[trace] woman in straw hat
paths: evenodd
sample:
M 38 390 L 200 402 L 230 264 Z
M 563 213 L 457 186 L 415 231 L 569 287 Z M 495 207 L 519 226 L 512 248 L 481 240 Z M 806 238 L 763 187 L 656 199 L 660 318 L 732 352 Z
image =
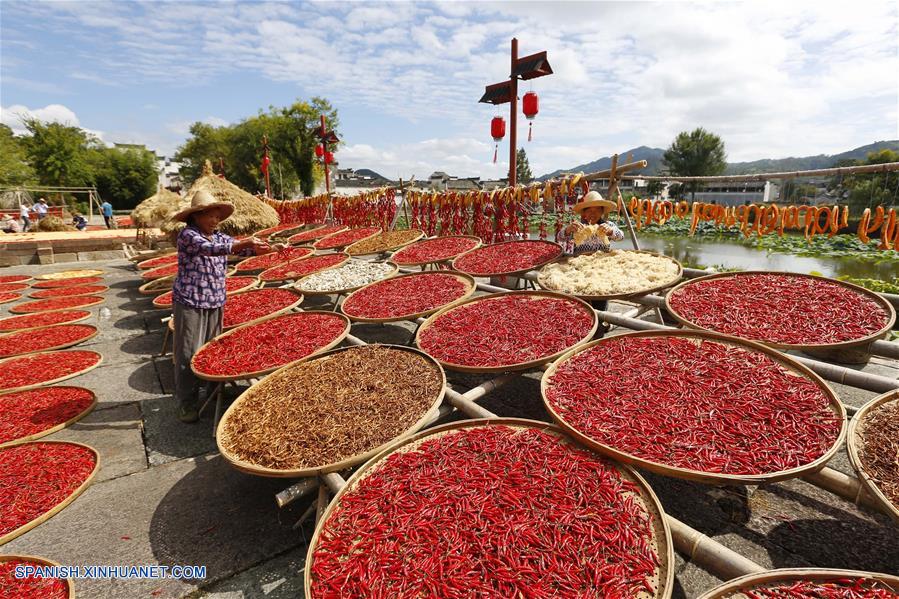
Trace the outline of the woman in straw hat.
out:
M 606 221 L 611 211 L 617 209 L 616 203 L 602 198 L 598 192 L 590 191 L 573 208 L 574 212 L 580 215 L 582 222 L 569 224 L 559 235 L 559 241 L 567 246 L 572 245 L 573 249 L 569 252 L 578 255 L 585 253 L 598 251 L 611 252 L 611 242 L 623 240 L 624 234 L 615 224 Z
M 252 237 L 238 241 L 216 230 L 220 222 L 228 218 L 235 209 L 230 202 L 219 201 L 207 191 L 201 189 L 194 194 L 190 206 L 175 214 L 173 219 L 187 224 L 177 236 L 178 260 L 178 271 L 173 287 L 175 395 L 180 405 L 179 420 L 189 423 L 199 420 L 198 407 L 199 381 L 192 371 L 190 364 L 194 353 L 205 343 L 220 333 L 222 329 L 223 307 L 226 300 L 225 280 L 227 267 L 227 255 L 236 254 L 249 256 L 273 251 L 270 246 Z

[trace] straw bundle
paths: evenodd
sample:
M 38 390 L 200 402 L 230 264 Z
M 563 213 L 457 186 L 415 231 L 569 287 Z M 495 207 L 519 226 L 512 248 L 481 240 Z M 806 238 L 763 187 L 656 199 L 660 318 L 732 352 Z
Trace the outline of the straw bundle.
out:
M 60 218 L 55 216 L 47 216 L 40 220 L 39 219 L 36 229 L 37 231 L 46 232 L 77 231 L 75 227 L 68 224 Z
M 161 187 L 157 193 L 138 204 L 132 211 L 130 216 L 134 224 L 139 227 L 159 227 L 169 220 L 171 215 L 188 206 L 189 202 L 178 194 Z
M 211 163 L 206 161 L 202 176 L 196 180 L 187 193 L 186 199 L 188 204 L 198 190 L 203 189 L 210 193 L 218 200 L 232 203 L 235 208 L 233 214 L 218 226 L 221 231 L 231 236 L 249 234 L 262 229 L 279 225 L 279 219 L 275 210 L 249 193 L 213 173 Z M 173 232 L 183 228 L 184 224 L 170 219 L 159 227 L 165 232 Z

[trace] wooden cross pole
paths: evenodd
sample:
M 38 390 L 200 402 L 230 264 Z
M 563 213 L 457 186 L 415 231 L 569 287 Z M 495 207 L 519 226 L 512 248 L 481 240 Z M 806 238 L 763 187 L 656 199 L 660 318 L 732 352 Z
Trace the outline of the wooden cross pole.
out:
M 647 167 L 647 161 L 643 160 L 633 162 L 621 165 L 618 165 L 618 153 L 612 156 L 611 168 L 586 175 L 584 180 L 591 181 L 603 179 L 609 179 L 608 199 L 612 201 L 613 196 L 616 196 L 619 212 L 623 214 L 634 249 L 639 250 L 640 248 L 633 225 L 619 189 L 619 182 L 622 174 L 629 171 L 642 169 Z

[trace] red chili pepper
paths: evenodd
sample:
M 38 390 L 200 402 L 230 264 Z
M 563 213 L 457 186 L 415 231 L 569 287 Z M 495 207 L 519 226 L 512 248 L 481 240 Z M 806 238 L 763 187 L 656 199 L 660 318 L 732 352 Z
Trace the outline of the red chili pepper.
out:
M 0 362 L 0 390 L 11 389 L 38 384 L 72 375 L 98 363 L 101 359 L 101 355 L 93 351 L 81 350 L 60 351 L 44 352 L 31 355 L 6 359 Z
M 225 284 L 226 294 L 235 292 L 246 288 L 256 282 L 258 278 L 251 276 L 230 276 L 225 278 Z M 154 298 L 153 303 L 154 307 L 162 308 L 171 307 L 173 303 L 173 291 L 169 291 Z
M 0 303 L 5 303 L 11 301 L 17 300 L 21 298 L 21 294 L 14 292 L 0 292 Z
M 263 270 L 294 260 L 310 256 L 313 254 L 313 249 L 302 247 L 289 247 L 277 252 L 273 252 L 249 258 L 238 263 L 236 267 L 237 272 L 245 272 L 259 270 Z
M 899 595 L 899 590 L 890 588 L 877 580 L 860 577 L 855 579 L 840 579 L 819 581 L 801 580 L 787 584 L 770 583 L 764 586 L 760 586 L 741 592 L 757 599 L 768 597 L 807 599 L 896 599 Z
M 41 281 L 34 283 L 31 287 L 38 289 L 51 289 L 65 287 L 96 284 L 103 282 L 103 278 L 98 276 L 92 277 L 79 277 L 59 280 Z
M 561 247 L 553 243 L 535 240 L 527 240 L 495 245 L 484 246 L 467 253 L 454 261 L 453 265 L 456 269 L 473 275 L 504 274 L 528 270 L 554 259 L 563 253 Z
M 59 348 L 72 346 L 86 339 L 95 333 L 96 329 L 92 326 L 76 324 L 63 324 L 24 331 L 7 333 L 0 336 L 0 358 L 31 353 L 45 350 L 51 348 Z
M 22 303 L 14 306 L 10 311 L 16 313 L 29 313 L 60 310 L 85 306 L 93 305 L 100 302 L 103 298 L 98 296 L 89 296 L 81 296 L 38 300 Z
M 433 311 L 462 297 L 470 290 L 469 286 L 453 275 L 438 273 L 421 273 L 384 280 L 369 285 L 353 293 L 342 305 L 341 310 L 349 316 L 363 318 L 391 318 Z
M 25 391 L 8 393 L 0 395 L 0 443 L 5 443 L 41 432 L 69 420 L 84 411 L 93 402 L 93 395 L 89 390 L 77 387 L 55 386 Z
M 399 265 L 408 264 L 421 264 L 449 260 L 460 254 L 473 248 L 478 244 L 477 240 L 467 237 L 441 237 L 433 239 L 429 239 L 417 242 L 393 254 L 391 261 Z
M 17 566 L 47 567 L 46 563 L 29 560 L 17 559 L 12 559 L 0 562 L 0 597 L 23 599 L 69 599 L 69 593 L 68 584 L 65 579 L 39 577 L 32 575 L 25 578 L 16 578 L 15 571 Z
M 178 264 L 177 263 L 166 265 L 141 272 L 141 279 L 150 280 L 165 277 L 177 274 L 178 270 Z
M 86 310 L 58 310 L 5 318 L 0 320 L 0 332 L 29 328 L 33 328 L 59 324 L 76 320 L 80 320 L 92 314 Z
M 295 303 L 300 299 L 298 295 L 286 289 L 271 288 L 248 291 L 227 297 L 223 312 L 223 328 L 232 328 L 249 321 L 258 319 L 286 308 Z

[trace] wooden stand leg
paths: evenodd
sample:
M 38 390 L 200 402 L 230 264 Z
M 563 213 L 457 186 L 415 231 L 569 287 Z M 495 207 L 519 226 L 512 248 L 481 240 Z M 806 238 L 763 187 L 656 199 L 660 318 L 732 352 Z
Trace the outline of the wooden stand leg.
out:
M 167 351 L 168 340 L 170 335 L 170 329 L 166 326 L 161 352 L 158 356 L 162 357 L 166 355 Z

